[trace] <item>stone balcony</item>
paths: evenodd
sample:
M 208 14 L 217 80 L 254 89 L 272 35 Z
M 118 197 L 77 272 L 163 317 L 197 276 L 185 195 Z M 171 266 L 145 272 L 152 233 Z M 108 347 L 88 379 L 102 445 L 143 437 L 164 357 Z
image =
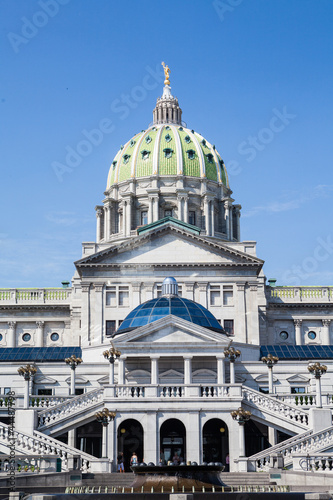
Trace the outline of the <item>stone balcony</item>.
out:
M 272 287 L 268 286 L 266 289 L 266 294 L 268 302 L 273 303 L 328 303 L 333 302 L 333 287 L 316 287 L 306 286 L 302 287 L 286 286 L 278 286 Z
M 17 304 L 21 305 L 28 304 L 56 304 L 69 305 L 72 289 L 70 288 L 26 288 L 28 289 L 20 288 L 8 288 L 4 289 L 0 289 L 0 305 L 13 305 Z

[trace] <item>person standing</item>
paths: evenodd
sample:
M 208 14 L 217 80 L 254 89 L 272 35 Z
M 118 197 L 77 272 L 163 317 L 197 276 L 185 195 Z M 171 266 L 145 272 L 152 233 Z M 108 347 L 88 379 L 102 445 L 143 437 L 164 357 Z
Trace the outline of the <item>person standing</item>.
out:
M 130 462 L 130 465 L 133 466 L 137 466 L 138 464 L 138 458 L 135 452 L 133 452 L 132 455 Z
M 124 473 L 124 457 L 123 452 L 120 452 L 117 458 L 117 463 L 118 467 L 117 468 L 119 473 Z

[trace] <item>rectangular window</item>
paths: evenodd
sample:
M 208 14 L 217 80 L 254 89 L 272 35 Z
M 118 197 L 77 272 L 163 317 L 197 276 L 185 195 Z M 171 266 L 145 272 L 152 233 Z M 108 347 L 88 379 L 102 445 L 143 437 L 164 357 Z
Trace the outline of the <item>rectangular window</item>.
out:
M 148 213 L 147 211 L 143 211 L 142 213 L 141 211 L 141 225 L 145 225 L 148 224 Z
M 189 211 L 189 216 L 188 220 L 189 224 L 195 225 L 196 224 L 195 211 Z
M 225 306 L 229 306 L 233 304 L 233 287 L 231 286 L 223 286 L 223 305 Z
M 75 391 L 75 395 L 80 395 L 84 393 L 84 388 L 76 388 Z
M 291 394 L 304 394 L 306 392 L 305 387 L 291 387 Z
M 9 393 L 10 391 L 11 393 L 11 388 L 9 387 L 5 387 L 4 389 L 4 393 L 5 395 Z
M 119 306 L 128 306 L 129 304 L 129 291 L 128 287 L 124 287 L 120 286 L 119 289 Z
M 181 298 L 182 296 L 182 285 L 178 285 L 178 294 Z
M 106 294 L 106 305 L 109 306 L 115 307 L 117 306 L 116 295 L 116 287 L 111 287 L 107 289 Z
M 230 335 L 234 335 L 234 320 L 224 320 L 224 324 L 223 326 L 225 331 Z
M 156 287 L 156 296 L 157 298 L 162 296 L 162 284 L 157 284 Z
M 219 284 L 218 286 L 211 285 L 210 288 L 210 305 L 213 306 L 219 306 L 221 305 L 220 296 L 220 288 Z
M 115 333 L 116 329 L 116 321 L 114 320 L 107 320 L 106 323 L 106 335 L 109 336 L 113 335 Z
M 172 214 L 172 210 L 170 209 L 166 210 L 165 209 L 164 216 L 166 217 L 170 216 L 171 218 Z
M 51 396 L 52 394 L 52 389 L 47 389 L 43 388 L 45 389 L 38 389 L 37 395 L 38 393 L 38 395 Z

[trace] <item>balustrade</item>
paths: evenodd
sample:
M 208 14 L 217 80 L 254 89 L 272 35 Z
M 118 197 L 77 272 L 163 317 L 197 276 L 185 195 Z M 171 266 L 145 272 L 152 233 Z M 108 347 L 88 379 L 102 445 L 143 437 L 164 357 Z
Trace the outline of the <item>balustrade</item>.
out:
M 72 290 L 71 288 L 57 288 L 45 289 L 0 289 L 0 303 L 4 303 L 7 302 L 12 304 L 26 302 L 44 303 L 61 302 L 68 301 L 70 297 Z
M 333 297 L 333 287 L 294 287 L 274 287 L 268 288 L 268 300 L 272 302 L 277 302 L 281 301 L 286 302 L 314 302 L 312 301 L 328 302 L 332 301 Z
M 32 408 L 46 408 L 55 406 L 62 403 L 66 402 L 70 399 L 73 399 L 73 396 L 45 396 L 31 395 L 30 398 L 29 403 L 29 407 Z M 1 395 L 0 397 L 0 407 L 1 405 Z

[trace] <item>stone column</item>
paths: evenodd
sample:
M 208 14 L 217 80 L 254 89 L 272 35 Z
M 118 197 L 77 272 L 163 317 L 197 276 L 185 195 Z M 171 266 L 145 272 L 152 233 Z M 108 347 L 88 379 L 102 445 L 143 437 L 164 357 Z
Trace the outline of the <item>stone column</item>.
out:
M 296 345 L 301 345 L 303 344 L 302 339 L 302 334 L 301 330 L 302 324 L 302 320 L 300 319 L 296 319 L 294 320 L 295 330 L 295 337 Z
M 107 431 L 108 425 L 102 425 L 102 458 L 107 458 Z
M 208 283 L 206 282 L 200 282 L 199 284 L 198 282 L 199 290 L 200 304 L 207 308 L 208 307 L 207 300 L 207 287 Z
M 211 224 L 211 235 L 214 236 L 215 234 L 215 215 L 214 200 L 211 200 L 210 205 Z
M 226 234 L 228 241 L 230 238 L 230 233 L 229 208 L 229 201 L 225 201 L 224 204 L 224 214 L 226 226 Z
M 81 287 L 82 298 L 81 321 L 81 339 L 82 345 L 90 345 L 90 284 L 82 284 Z
M 7 347 L 15 347 L 16 345 L 16 321 L 9 321 L 8 324 L 8 332 L 6 341 Z
M 204 198 L 204 207 L 205 225 L 206 235 L 209 236 L 211 235 L 210 218 L 210 212 L 209 201 L 206 195 Z
M 44 343 L 43 341 L 44 331 L 44 321 L 37 321 L 36 324 L 36 343 L 38 347 L 43 347 Z
M 236 317 L 235 334 L 237 335 L 241 342 L 248 343 L 247 332 L 247 319 L 246 312 L 247 314 L 246 308 L 245 289 L 246 283 L 236 283 L 237 293 L 237 312 Z
M 105 205 L 104 208 L 104 222 L 105 220 L 104 229 L 104 241 L 108 241 L 110 234 L 110 209 L 109 205 Z
M 184 355 L 184 384 L 187 385 L 191 384 L 192 382 L 192 356 L 190 356 L 186 355 L 185 357 Z
M 233 239 L 233 211 L 234 209 L 232 205 L 231 204 L 229 216 L 230 228 L 230 241 L 234 240 Z
M 114 420 L 111 420 L 108 427 L 107 426 L 108 432 L 108 458 L 111 460 L 112 464 L 112 472 L 116 471 L 117 457 L 116 436 L 116 425 Z
M 183 209 L 183 198 L 182 196 L 178 196 L 177 198 L 178 206 L 178 219 L 183 221 L 184 220 Z
M 249 284 L 250 294 L 250 311 L 247 311 L 247 316 L 249 320 L 249 328 L 248 335 L 250 344 L 253 340 L 253 344 L 259 344 L 259 325 L 258 302 L 258 287 L 257 283 L 252 283 L 254 284 Z
M 225 359 L 223 355 L 218 355 L 217 358 L 217 383 L 223 385 L 221 384 L 225 384 Z
M 151 360 L 151 384 L 154 385 L 158 385 L 159 381 L 159 369 L 158 364 L 159 358 L 158 356 L 154 357 L 152 355 Z
M 200 415 L 198 411 L 188 411 L 187 413 L 188 419 L 187 417 L 188 426 L 186 426 L 186 457 L 182 457 L 188 461 L 194 461 L 199 464 L 201 462 L 200 451 L 202 448 L 201 444 L 202 434 L 200 427 Z
M 144 433 L 144 457 L 139 457 L 139 460 L 143 460 L 147 463 L 152 462 L 158 465 L 159 461 L 159 454 L 158 439 L 157 416 L 156 412 L 152 411 L 146 411 L 146 419 Z
M 268 426 L 268 439 L 269 443 L 271 446 L 275 446 L 277 443 L 277 433 L 275 428 L 270 426 Z
M 185 196 L 184 199 L 184 222 L 188 223 L 189 218 L 188 201 L 188 196 Z
M 125 359 L 127 358 L 121 357 L 118 360 L 118 384 L 120 385 L 124 385 L 125 383 Z
M 129 196 L 126 201 L 126 236 L 130 236 L 131 231 L 132 215 L 132 200 Z
M 140 296 L 141 282 L 132 282 L 132 302 L 131 307 L 132 309 L 136 307 L 141 303 Z
M 153 292 L 154 286 L 150 283 L 146 283 L 144 284 L 146 295 L 146 301 L 152 299 L 153 297 Z
M 101 240 L 101 223 L 103 212 L 101 207 L 96 207 L 96 216 L 97 220 L 96 233 L 96 243 L 99 243 Z
M 322 319 L 322 324 L 323 326 L 322 331 L 323 329 L 322 340 L 322 344 L 325 345 L 330 345 L 330 326 L 331 320 L 329 319 Z
M 157 195 L 155 198 L 154 196 L 154 217 L 153 215 L 154 222 L 158 220 L 159 220 L 159 199 Z
M 320 376 L 315 378 L 316 388 L 316 407 L 318 408 L 322 408 L 322 401 L 321 382 L 321 378 Z
M 114 385 L 114 366 L 115 360 L 113 356 L 110 360 L 109 358 L 109 385 Z
M 94 284 L 94 324 L 92 330 L 91 341 L 97 343 L 103 343 L 103 302 L 102 297 L 103 299 L 103 284 Z
M 231 360 L 230 361 L 230 384 L 235 384 L 235 361 Z
M 148 217 L 148 224 L 152 223 L 153 221 L 153 199 L 154 198 L 150 197 L 147 199 L 149 200 Z
M 237 234 L 237 241 L 241 241 L 240 236 L 240 220 L 241 214 L 240 209 L 241 211 L 241 205 L 235 205 L 236 213 L 236 224 L 237 230 L 236 228 Z
M 184 284 L 183 297 L 188 298 L 186 299 L 194 300 L 194 282 L 188 282 Z

